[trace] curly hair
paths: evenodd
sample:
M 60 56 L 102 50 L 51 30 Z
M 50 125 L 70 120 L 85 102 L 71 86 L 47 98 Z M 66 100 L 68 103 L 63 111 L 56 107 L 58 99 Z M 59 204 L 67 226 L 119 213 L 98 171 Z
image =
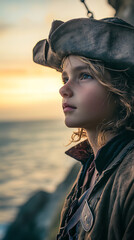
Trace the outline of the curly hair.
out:
M 126 129 L 134 131 L 134 79 L 130 76 L 127 74 L 127 70 L 121 70 L 109 69 L 101 62 L 97 60 L 93 60 L 80 56 L 75 56 L 78 58 L 83 62 L 89 65 L 89 69 L 92 77 L 96 79 L 100 84 L 104 86 L 109 94 L 109 99 L 112 97 L 116 106 L 116 115 L 114 118 L 107 122 L 106 123 L 104 119 L 97 128 L 98 132 L 99 132 L 98 137 L 98 142 L 101 147 L 105 142 L 105 138 L 106 132 L 110 132 L 116 134 L 120 133 L 123 129 Z M 86 131 L 82 128 L 78 128 L 78 130 L 74 132 L 73 133 L 71 137 L 71 141 L 70 143 L 79 141 L 83 138 L 87 138 Z M 64 61 L 67 57 L 63 58 L 63 63 L 65 62 Z

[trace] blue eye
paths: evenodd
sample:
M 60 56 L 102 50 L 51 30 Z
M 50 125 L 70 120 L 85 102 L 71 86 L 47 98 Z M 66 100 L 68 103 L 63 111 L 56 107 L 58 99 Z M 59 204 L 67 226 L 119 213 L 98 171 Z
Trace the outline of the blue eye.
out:
M 66 77 L 62 78 L 63 85 L 64 84 L 66 84 L 68 80 L 68 78 L 64 78 Z
M 90 74 L 84 73 L 82 75 L 81 73 L 80 79 L 92 79 L 92 76 Z

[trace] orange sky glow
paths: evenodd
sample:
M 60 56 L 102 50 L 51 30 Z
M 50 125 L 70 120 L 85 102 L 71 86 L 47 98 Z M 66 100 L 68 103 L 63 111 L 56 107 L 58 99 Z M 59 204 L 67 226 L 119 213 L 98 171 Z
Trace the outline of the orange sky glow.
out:
M 45 119 L 48 118 L 63 118 L 63 115 L 61 107 L 61 99 L 58 92 L 62 84 L 60 73 L 56 72 L 55 70 L 43 67 L 32 62 L 32 50 L 37 41 L 47 37 L 53 19 L 59 19 L 66 21 L 72 18 L 86 17 L 86 11 L 82 3 L 78 0 L 70 1 L 72 0 L 56 0 L 58 1 L 50 0 L 32 0 L 34 1 L 28 0 L 12 0 L 14 1 L 6 0 L 1 3 L 0 26 L 0 121 L 17 120 Z M 114 15 L 114 11 L 108 4 L 106 0 L 87 0 L 86 2 L 88 6 L 94 13 L 96 18 L 110 17 Z

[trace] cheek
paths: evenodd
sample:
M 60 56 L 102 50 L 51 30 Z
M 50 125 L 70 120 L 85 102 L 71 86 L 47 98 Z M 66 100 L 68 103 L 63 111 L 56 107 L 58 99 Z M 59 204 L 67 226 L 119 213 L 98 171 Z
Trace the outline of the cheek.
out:
M 107 108 L 107 96 L 106 92 L 102 89 L 93 89 L 90 91 L 85 92 L 83 100 L 83 104 L 86 108 L 87 109 L 94 111 L 92 112 L 97 111 L 104 111 L 104 108 Z

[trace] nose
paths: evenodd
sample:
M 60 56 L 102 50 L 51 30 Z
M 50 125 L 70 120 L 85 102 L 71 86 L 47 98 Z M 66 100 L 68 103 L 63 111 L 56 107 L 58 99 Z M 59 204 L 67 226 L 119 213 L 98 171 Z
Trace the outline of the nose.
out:
M 67 83 L 59 89 L 59 92 L 62 97 L 72 97 L 73 93 L 71 86 L 69 84 L 69 82 Z

